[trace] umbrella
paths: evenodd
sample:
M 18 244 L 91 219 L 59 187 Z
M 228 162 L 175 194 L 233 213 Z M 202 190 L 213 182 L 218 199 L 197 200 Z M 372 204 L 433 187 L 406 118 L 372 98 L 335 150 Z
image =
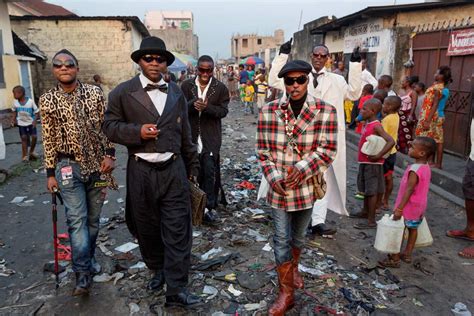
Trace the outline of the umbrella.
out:
M 187 69 L 187 67 L 185 63 L 175 56 L 175 59 L 173 63 L 169 66 L 168 65 L 168 70 L 170 70 L 172 72 L 179 72 Z
M 172 52 L 175 57 L 175 58 L 180 59 L 183 63 L 187 65 L 189 64 L 193 66 L 197 66 L 197 61 L 193 56 L 185 54 L 174 52 Z
M 264 60 L 256 56 L 251 56 L 242 60 L 241 64 L 252 65 L 260 64 L 264 64 Z

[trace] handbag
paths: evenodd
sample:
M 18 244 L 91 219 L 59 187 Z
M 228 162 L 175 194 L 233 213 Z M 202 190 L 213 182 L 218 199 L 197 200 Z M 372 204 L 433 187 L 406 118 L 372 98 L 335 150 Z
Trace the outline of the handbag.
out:
M 198 226 L 202 224 L 202 222 L 207 201 L 207 196 L 205 192 L 198 187 L 198 185 L 188 180 L 189 181 L 191 197 L 192 217 L 192 223 L 194 226 Z
M 325 195 L 327 190 L 327 186 L 326 182 L 324 178 L 324 174 L 320 173 L 317 174 L 312 176 L 313 180 L 314 188 L 314 192 L 315 198 L 319 200 L 323 198 Z

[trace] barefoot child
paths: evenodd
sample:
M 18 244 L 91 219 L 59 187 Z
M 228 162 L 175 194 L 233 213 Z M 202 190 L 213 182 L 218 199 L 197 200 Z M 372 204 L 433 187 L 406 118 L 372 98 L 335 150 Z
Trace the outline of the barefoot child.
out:
M 38 158 L 34 151 L 37 139 L 36 123 L 39 110 L 35 103 L 32 99 L 25 96 L 25 90 L 23 86 L 15 86 L 12 91 L 15 99 L 12 110 L 15 112 L 14 120 L 12 125 L 16 124 L 19 128 L 22 146 L 22 161 L 35 160 Z M 28 153 L 28 145 L 30 145 L 30 149 Z
M 390 135 L 385 132 L 381 124 L 377 119 L 377 115 L 382 111 L 382 103 L 376 97 L 366 101 L 361 111 L 362 119 L 366 122 L 359 144 L 358 158 L 359 166 L 359 170 L 357 182 L 359 191 L 364 193 L 364 207 L 362 211 L 356 214 L 352 214 L 351 217 L 369 219 L 366 223 L 359 223 L 353 226 L 357 229 L 375 229 L 376 225 L 375 218 L 376 214 L 377 198 L 377 194 L 383 194 L 385 190 L 384 186 L 383 167 L 384 160 L 383 156 L 391 150 L 395 144 L 395 142 Z M 369 156 L 361 152 L 362 146 L 370 135 L 376 135 L 382 137 L 386 142 L 385 146 L 378 154 Z
M 247 80 L 247 83 L 245 89 L 245 95 L 244 99 L 245 109 L 245 113 L 249 113 L 250 111 L 253 115 L 254 113 L 254 100 L 255 90 L 253 86 L 253 82 L 251 80 Z
M 417 237 L 417 229 L 423 219 L 426 208 L 429 188 L 431 177 L 431 170 L 428 163 L 436 151 L 436 143 L 432 138 L 426 137 L 417 137 L 413 142 L 408 154 L 415 159 L 415 163 L 408 166 L 402 178 L 398 193 L 393 216 L 393 220 L 400 220 L 403 215 L 405 226 L 408 231 L 408 240 L 405 249 L 402 253 L 388 255 L 387 259 L 378 263 L 385 267 L 391 267 L 398 268 L 401 260 L 410 264 L 412 254 Z
M 399 122 L 400 120 L 398 112 L 401 105 L 401 98 L 397 96 L 389 96 L 384 99 L 383 105 L 383 111 L 385 115 L 381 123 L 384 129 L 393 139 L 397 143 L 398 132 L 399 128 Z M 396 161 L 396 157 L 397 149 L 395 145 L 391 150 L 389 156 L 385 160 L 383 165 L 383 169 L 385 181 L 385 191 L 383 195 L 383 200 L 380 196 L 378 201 L 382 201 L 382 209 L 388 210 L 388 205 L 389 199 L 393 189 L 393 173 Z

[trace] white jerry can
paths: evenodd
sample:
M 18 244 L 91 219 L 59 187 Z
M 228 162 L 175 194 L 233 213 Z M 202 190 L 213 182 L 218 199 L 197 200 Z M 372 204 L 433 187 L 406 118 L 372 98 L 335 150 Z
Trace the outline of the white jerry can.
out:
M 418 230 L 417 238 L 415 243 L 415 247 L 417 248 L 431 246 L 433 243 L 433 238 L 431 233 L 427 222 L 426 217 L 424 217 L 420 225 L 417 230 Z M 404 238 L 408 240 L 408 230 L 406 230 Z
M 399 253 L 403 239 L 404 231 L 404 223 L 403 216 L 400 220 L 396 221 L 392 219 L 391 215 L 385 214 L 377 223 L 377 228 L 375 241 L 374 246 L 375 249 L 383 253 L 392 254 Z

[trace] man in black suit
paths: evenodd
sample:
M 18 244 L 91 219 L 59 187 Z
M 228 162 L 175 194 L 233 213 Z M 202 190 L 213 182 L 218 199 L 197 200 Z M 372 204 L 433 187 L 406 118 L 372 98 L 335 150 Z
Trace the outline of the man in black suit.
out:
M 150 290 L 162 290 L 165 281 L 167 285 L 166 306 L 174 305 L 189 306 L 200 302 L 199 297 L 189 293 L 187 289 L 188 275 L 192 237 L 190 194 L 188 178 L 195 180 L 199 172 L 199 164 L 196 147 L 192 142 L 187 108 L 185 98 L 178 86 L 173 82 L 166 83 L 161 75 L 176 57 L 166 49 L 165 43 L 157 37 L 146 37 L 142 42 L 139 49 L 131 54 L 131 59 L 140 66 L 142 73 L 130 80 L 120 84 L 110 94 L 103 129 L 111 141 L 127 146 L 128 150 L 126 216 L 128 227 L 133 236 L 137 238 L 143 258 L 148 267 L 156 273 L 148 284 Z
M 182 83 L 181 88 L 188 102 L 189 117 L 192 133 L 193 142 L 197 143 L 200 163 L 200 172 L 198 180 L 200 187 L 207 195 L 207 200 L 206 211 L 204 217 L 205 222 L 215 222 L 217 219 L 217 214 L 215 210 L 217 207 L 218 193 L 220 189 L 220 171 L 219 169 L 220 149 L 222 141 L 222 133 L 221 120 L 228 114 L 229 92 L 226 86 L 221 82 L 213 77 L 214 65 L 213 59 L 207 55 L 203 55 L 198 60 L 196 78 L 186 80 Z

